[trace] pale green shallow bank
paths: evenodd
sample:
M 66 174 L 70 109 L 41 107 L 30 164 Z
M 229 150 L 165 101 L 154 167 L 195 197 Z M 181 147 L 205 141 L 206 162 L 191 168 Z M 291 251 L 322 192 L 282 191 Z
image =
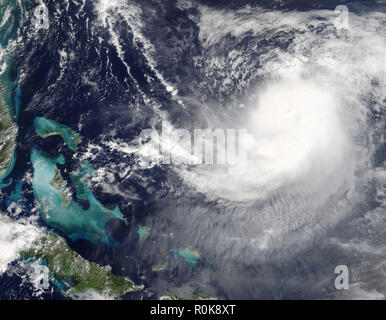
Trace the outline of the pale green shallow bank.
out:
M 64 239 L 55 234 L 43 231 L 43 236 L 31 245 L 30 249 L 21 254 L 28 261 L 38 260 L 49 268 L 51 281 L 62 291 L 64 295 L 72 297 L 86 292 L 90 290 L 111 296 L 121 296 L 128 292 L 141 290 L 144 286 L 137 286 L 129 278 L 113 274 L 109 266 L 103 266 L 87 261 L 69 247 Z M 21 91 L 17 89 L 15 97 L 14 91 L 18 84 L 18 79 L 11 78 L 11 61 L 19 23 L 22 13 L 22 1 L 10 0 L 0 0 L 0 58 L 0 189 L 9 186 L 12 180 L 6 180 L 12 171 L 16 158 L 17 117 L 19 110 L 19 96 Z M 59 134 L 72 151 L 76 152 L 78 145 L 82 138 L 68 127 L 45 118 L 37 118 L 35 124 L 36 131 L 43 138 Z M 118 210 L 110 211 L 97 202 L 89 190 L 85 187 L 85 197 L 89 199 L 94 207 L 96 213 L 101 213 L 102 219 L 93 222 L 90 216 L 80 210 L 73 210 L 84 215 L 92 227 L 89 235 L 95 240 L 101 240 L 108 243 L 104 228 L 105 222 L 112 218 L 121 218 Z M 66 194 L 66 184 L 59 171 L 56 167 L 56 163 L 65 163 L 64 157 L 58 157 L 52 166 L 49 158 L 42 163 L 50 164 L 54 174 L 49 184 L 43 186 L 55 200 L 66 208 L 74 204 L 71 195 Z M 56 221 L 63 226 L 61 222 L 67 227 L 63 221 Z M 55 199 L 59 193 L 60 199 Z M 79 187 L 83 183 L 79 181 Z
M 34 124 L 35 130 L 42 138 L 46 138 L 50 136 L 54 136 L 57 135 L 61 136 L 63 140 L 72 151 L 76 152 L 78 144 L 81 142 L 81 136 L 75 132 L 69 127 L 49 119 L 42 117 L 36 117 L 34 120 Z
M 40 206 L 40 214 L 46 223 L 62 231 L 70 238 L 74 241 L 81 239 L 86 239 L 93 242 L 101 241 L 110 246 L 116 244 L 106 231 L 106 224 L 113 219 L 119 219 L 126 223 L 118 207 L 112 210 L 108 209 L 99 202 L 83 180 L 86 175 L 92 175 L 93 171 L 89 164 L 85 163 L 75 172 L 69 173 L 72 182 L 76 188 L 76 195 L 78 199 L 87 200 L 89 204 L 89 209 L 84 209 L 75 201 L 66 181 L 61 174 L 57 164 L 64 165 L 66 160 L 62 154 L 54 159 L 38 148 L 33 148 L 31 154 L 31 160 L 34 171 L 32 182 L 35 198 Z M 70 127 L 47 118 L 37 116 L 34 120 L 34 127 L 36 132 L 44 139 L 55 135 L 59 135 L 67 146 L 74 152 L 76 152 L 78 145 L 81 141 L 82 137 Z
M 39 212 L 44 221 L 48 224 L 62 231 L 70 238 L 74 241 L 81 239 L 86 239 L 92 242 L 102 241 L 107 245 L 114 245 L 114 239 L 111 238 L 106 230 L 106 224 L 113 219 L 118 219 L 126 222 L 118 208 L 111 210 L 103 206 L 95 197 L 89 188 L 81 181 L 77 181 L 76 187 L 84 191 L 84 199 L 88 200 L 89 204 L 89 209 L 84 209 L 74 200 L 65 180 L 60 173 L 57 164 L 64 164 L 66 159 L 61 155 L 56 158 L 51 158 L 39 149 L 33 148 L 31 155 L 31 160 L 34 171 L 32 182 L 35 199 L 36 199 L 40 206 Z
M 110 210 L 102 205 L 96 198 L 83 180 L 84 176 L 93 174 L 91 166 L 86 162 L 75 172 L 70 173 L 71 179 L 76 188 L 77 198 L 89 201 L 89 209 L 84 209 L 75 201 L 66 181 L 61 174 L 58 165 L 65 165 L 66 161 L 65 157 L 61 154 L 55 157 L 50 156 L 40 149 L 36 147 L 31 150 L 31 162 L 33 166 L 33 173 L 32 184 L 35 198 L 39 204 L 39 211 L 41 216 L 46 223 L 60 230 L 73 240 L 86 239 L 92 242 L 104 242 L 107 246 L 115 245 L 115 241 L 108 234 L 106 227 L 107 222 L 113 219 L 125 220 L 118 208 Z M 33 245 L 32 249 L 24 252 L 24 256 L 34 261 L 41 258 L 42 264 L 46 265 L 52 276 L 52 281 L 66 296 L 75 296 L 91 290 L 111 296 L 121 296 L 128 292 L 141 290 L 143 286 L 135 285 L 128 277 L 114 275 L 108 266 L 102 267 L 83 258 L 77 253 L 69 248 L 65 240 L 53 233 L 47 233 Z M 81 140 L 81 136 L 66 125 L 38 116 L 34 121 L 34 126 L 37 133 L 44 139 L 54 135 L 59 135 L 70 149 L 75 152 Z

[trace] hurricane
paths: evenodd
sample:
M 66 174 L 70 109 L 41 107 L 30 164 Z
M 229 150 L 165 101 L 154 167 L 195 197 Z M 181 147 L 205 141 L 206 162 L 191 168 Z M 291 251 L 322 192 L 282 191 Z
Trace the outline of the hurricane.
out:
M 202 299 L 384 299 L 386 284 L 384 277 L 385 257 L 385 194 L 386 26 L 386 9 L 384 1 L 300 1 L 89 0 L 47 1 L 0 1 L 0 200 L 0 241 L 1 298 L 31 299 Z M 344 265 L 350 272 L 349 289 L 339 290 L 334 284 L 336 267 Z

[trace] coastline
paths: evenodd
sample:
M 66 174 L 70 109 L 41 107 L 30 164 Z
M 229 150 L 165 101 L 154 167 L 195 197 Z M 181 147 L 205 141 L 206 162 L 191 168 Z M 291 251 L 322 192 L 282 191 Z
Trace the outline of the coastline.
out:
M 12 119 L 9 108 L 5 103 L 3 97 L 4 91 L 0 85 L 0 186 L 0 187 L 4 187 L 1 182 L 8 177 L 12 170 L 15 162 L 15 153 L 17 129 Z

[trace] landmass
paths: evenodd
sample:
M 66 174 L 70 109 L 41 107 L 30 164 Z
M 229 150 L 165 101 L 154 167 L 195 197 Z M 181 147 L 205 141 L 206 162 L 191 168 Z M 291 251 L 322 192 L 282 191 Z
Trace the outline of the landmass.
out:
M 219 298 L 211 296 L 197 295 L 195 295 L 191 298 L 183 298 L 175 294 L 171 293 L 160 297 L 159 300 L 220 300 Z
M 42 138 L 46 138 L 50 136 L 58 135 L 62 137 L 63 140 L 72 151 L 76 152 L 78 146 L 81 142 L 82 139 L 80 135 L 72 130 L 71 128 L 67 126 L 46 118 L 42 117 L 36 117 L 34 120 L 34 126 L 35 130 Z
M 129 292 L 142 290 L 144 286 L 135 285 L 133 281 L 126 277 L 112 274 L 110 267 L 106 266 L 102 267 L 95 263 L 83 259 L 80 255 L 69 248 L 64 239 L 53 233 L 47 233 L 34 243 L 31 249 L 22 253 L 26 259 L 41 259 L 48 268 L 54 278 L 52 282 L 67 296 L 73 296 L 87 291 L 91 289 L 101 294 L 107 294 L 115 296 L 121 296 Z
M 6 178 L 9 174 L 13 167 L 14 162 L 15 158 L 15 142 L 17 131 L 17 129 L 13 122 L 12 117 L 10 113 L 9 108 L 5 103 L 3 97 L 3 90 L 0 86 L 0 188 L 2 185 L 2 180 Z

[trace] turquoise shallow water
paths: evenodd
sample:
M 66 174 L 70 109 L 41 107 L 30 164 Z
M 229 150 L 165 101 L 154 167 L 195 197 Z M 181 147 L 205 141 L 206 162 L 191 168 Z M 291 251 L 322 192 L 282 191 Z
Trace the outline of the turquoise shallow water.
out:
M 73 131 L 70 127 L 67 126 L 46 118 L 42 117 L 36 117 L 34 120 L 34 127 L 36 132 L 43 138 L 54 135 L 60 135 L 64 141 L 67 145 L 72 151 L 76 151 L 78 143 L 81 141 L 81 136 Z
M 110 238 L 106 230 L 106 223 L 113 219 L 119 219 L 124 220 L 119 209 L 110 210 L 106 208 L 95 198 L 93 194 L 87 186 L 83 184 L 83 189 L 85 197 L 89 203 L 89 209 L 85 210 L 77 203 L 73 200 L 70 194 L 63 188 L 57 188 L 58 184 L 53 182 L 55 176 L 58 172 L 57 163 L 63 164 L 65 160 L 63 156 L 55 158 L 51 158 L 44 154 L 41 150 L 34 148 L 31 155 L 31 160 L 34 170 L 33 180 L 32 181 L 35 198 L 40 206 L 40 212 L 41 216 L 46 223 L 60 230 L 73 240 L 82 239 L 86 239 L 93 242 L 101 241 L 108 245 L 115 245 L 114 240 Z
M 199 253 L 190 248 L 186 248 L 184 249 L 171 249 L 171 251 L 174 255 L 176 259 L 178 257 L 176 256 L 181 256 L 185 261 L 185 262 L 194 267 L 196 266 L 200 257 Z
M 24 200 L 22 193 L 22 189 L 24 182 L 22 181 L 18 183 L 17 183 L 15 188 L 11 193 L 7 199 L 6 201 L 7 205 L 11 205 L 12 203 L 16 203 L 20 202 Z
M 137 233 L 139 237 L 139 241 L 144 240 L 149 234 L 149 230 L 145 227 L 140 227 L 142 226 L 138 227 L 137 232 Z
M 115 245 L 116 243 L 108 234 L 105 227 L 107 222 L 113 219 L 119 219 L 124 220 L 120 211 L 117 207 L 113 210 L 106 209 L 95 197 L 91 191 L 83 181 L 83 176 L 93 174 L 92 166 L 86 162 L 76 173 L 70 173 L 71 179 L 76 188 L 78 199 L 87 200 L 89 204 L 89 210 L 83 209 L 78 203 L 73 200 L 72 195 L 67 186 L 67 182 L 61 176 L 57 164 L 65 164 L 65 159 L 62 154 L 55 158 L 51 158 L 42 151 L 34 147 L 31 154 L 31 161 L 33 166 L 34 172 L 32 183 L 35 197 L 40 206 L 40 213 L 44 221 L 48 224 L 60 230 L 73 240 L 86 239 L 93 242 L 101 241 L 108 245 Z M 72 151 L 76 151 L 78 143 L 81 141 L 80 135 L 67 126 L 49 119 L 37 116 L 34 120 L 34 126 L 36 131 L 43 139 L 53 135 L 59 135 Z

